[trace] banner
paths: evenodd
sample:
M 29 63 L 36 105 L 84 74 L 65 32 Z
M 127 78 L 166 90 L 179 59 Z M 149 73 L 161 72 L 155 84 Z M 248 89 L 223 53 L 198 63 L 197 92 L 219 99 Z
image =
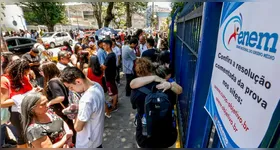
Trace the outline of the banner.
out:
M 221 16 L 217 47 L 213 69 L 211 83 L 205 108 L 211 117 L 218 133 L 222 146 L 228 148 L 255 148 L 260 147 L 265 137 L 272 137 L 279 121 L 280 77 L 280 45 L 279 41 L 280 27 L 280 20 L 276 18 L 280 12 L 280 1 L 278 2 L 266 2 L 224 3 Z

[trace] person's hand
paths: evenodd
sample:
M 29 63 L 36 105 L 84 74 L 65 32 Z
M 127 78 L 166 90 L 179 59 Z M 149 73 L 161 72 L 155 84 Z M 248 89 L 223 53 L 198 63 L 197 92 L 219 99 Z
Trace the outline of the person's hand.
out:
M 59 98 L 57 99 L 63 101 L 64 100 L 64 96 L 60 96 L 56 98 Z M 53 105 L 52 101 L 51 101 L 47 103 L 47 107 L 51 107 L 49 106 Z
M 156 88 L 160 90 L 164 90 L 162 91 L 164 92 L 172 87 L 171 83 L 170 83 L 166 81 L 162 83 L 157 85 Z
M 166 81 L 166 80 L 163 79 L 155 75 L 154 77 L 154 81 L 157 82 L 158 82 L 162 83 Z
M 44 90 L 40 87 L 36 87 L 35 90 L 35 92 L 42 92 Z

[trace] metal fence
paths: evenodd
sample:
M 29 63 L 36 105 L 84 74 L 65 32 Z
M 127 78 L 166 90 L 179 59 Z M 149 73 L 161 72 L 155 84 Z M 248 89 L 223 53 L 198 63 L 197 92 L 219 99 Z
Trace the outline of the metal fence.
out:
M 175 61 L 176 82 L 182 85 L 183 89 L 183 93 L 178 97 L 178 112 L 180 135 L 183 145 L 185 145 L 187 130 L 188 122 L 190 114 L 189 115 L 190 110 L 194 80 L 197 60 L 199 43 L 201 28 L 202 17 L 203 3 L 197 3 L 193 2 L 191 3 L 187 3 L 181 13 L 177 22 L 177 34 L 175 38 L 175 58 L 174 63 Z

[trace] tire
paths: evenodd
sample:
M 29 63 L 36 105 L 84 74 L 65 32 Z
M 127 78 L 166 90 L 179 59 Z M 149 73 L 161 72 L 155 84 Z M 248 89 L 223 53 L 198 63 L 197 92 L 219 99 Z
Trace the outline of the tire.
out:
M 55 43 L 51 42 L 50 44 L 50 48 L 55 48 Z
M 73 41 L 71 39 L 69 42 L 70 45 L 73 45 Z

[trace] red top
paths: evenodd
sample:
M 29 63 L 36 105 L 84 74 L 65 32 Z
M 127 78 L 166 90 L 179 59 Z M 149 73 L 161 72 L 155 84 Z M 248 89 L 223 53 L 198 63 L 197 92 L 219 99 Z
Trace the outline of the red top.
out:
M 120 35 L 121 41 L 124 41 L 125 39 L 125 34 L 121 33 Z
M 103 74 L 99 76 L 97 76 L 93 73 L 91 68 L 89 67 L 88 69 L 87 76 L 89 79 L 98 83 L 103 87 L 102 80 Z
M 27 92 L 32 90 L 33 89 L 32 85 L 29 81 L 28 77 L 26 76 L 24 76 L 22 80 L 22 82 L 23 88 L 17 89 L 11 88 L 11 86 L 9 87 L 5 87 L 8 88 L 11 90 L 10 97 L 10 98 L 14 96 L 19 94 L 23 94 Z M 6 81 L 1 81 L 1 85 L 8 85 L 9 83 L 2 83 L 4 82 L 8 82 Z M 9 76 L 7 75 L 4 76 L 9 80 L 10 83 L 12 82 Z

